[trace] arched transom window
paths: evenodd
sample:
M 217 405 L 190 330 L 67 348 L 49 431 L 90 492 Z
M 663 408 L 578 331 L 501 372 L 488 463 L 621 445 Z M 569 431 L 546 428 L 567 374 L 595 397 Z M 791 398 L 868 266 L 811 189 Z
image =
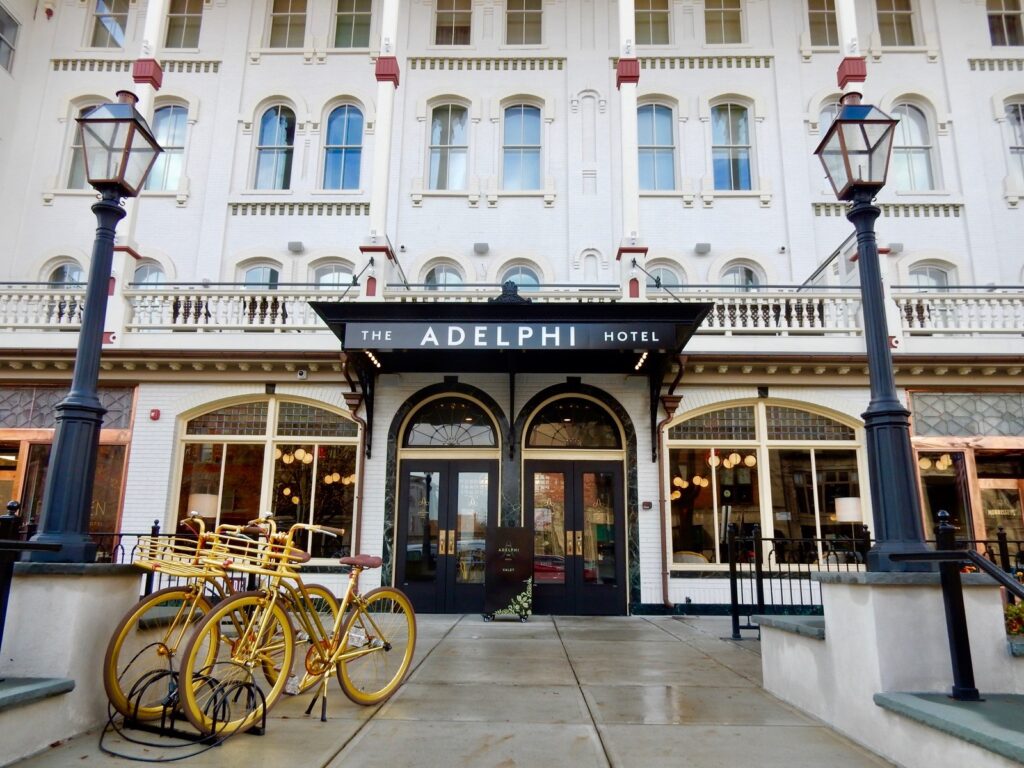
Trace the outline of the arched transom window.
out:
M 409 448 L 432 447 L 455 448 L 494 448 L 498 445 L 495 427 L 490 417 L 481 406 L 467 399 L 451 397 L 431 401 L 421 407 L 410 419 L 404 433 L 403 446 Z
M 861 450 L 856 428 L 835 418 L 791 405 L 762 402 L 724 406 L 679 422 L 668 429 L 668 470 L 666 478 L 674 565 L 680 567 L 728 562 L 724 544 L 729 526 L 734 523 L 741 535 L 750 535 L 757 524 L 763 537 L 777 540 L 771 554 L 781 563 L 820 563 L 842 551 L 843 562 L 862 562 L 854 542 L 860 528 L 837 520 L 836 499 L 867 497 L 867 486 L 861 491 L 859 463 Z M 868 521 L 867 499 L 852 504 L 860 509 L 864 523 Z
M 178 520 L 196 511 L 205 519 L 209 528 L 220 523 L 241 524 L 257 518 L 262 511 L 271 510 L 280 529 L 298 522 L 328 525 L 346 530 L 344 538 L 313 537 L 310 550 L 315 558 L 349 555 L 355 498 L 358 484 L 358 425 L 341 414 L 306 403 L 271 398 L 226 406 L 194 417 L 185 424 L 177 508 Z M 301 547 L 311 545 L 303 536 Z
M 547 449 L 622 449 L 621 433 L 616 422 L 609 412 L 595 402 L 580 398 L 566 398 L 553 401 L 542 408 L 534 417 L 526 433 L 526 448 Z

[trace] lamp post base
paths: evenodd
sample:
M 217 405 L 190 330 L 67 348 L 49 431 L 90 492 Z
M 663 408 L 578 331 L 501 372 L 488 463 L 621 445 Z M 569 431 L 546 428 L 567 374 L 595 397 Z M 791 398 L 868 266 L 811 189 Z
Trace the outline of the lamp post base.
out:
M 29 553 L 28 560 L 35 562 L 87 563 L 95 562 L 97 543 L 87 536 L 73 532 L 62 532 L 58 533 L 40 534 L 33 537 L 32 543 L 55 544 L 61 546 L 59 551 L 33 551 Z

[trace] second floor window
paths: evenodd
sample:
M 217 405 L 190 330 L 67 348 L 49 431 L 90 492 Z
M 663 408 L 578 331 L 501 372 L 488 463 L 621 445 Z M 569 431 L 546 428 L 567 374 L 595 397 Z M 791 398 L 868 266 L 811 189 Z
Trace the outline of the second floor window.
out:
M 663 105 L 642 105 L 638 110 L 639 185 L 641 190 L 675 190 L 674 167 L 674 144 L 671 108 Z
M 322 266 L 316 269 L 314 273 L 314 280 L 317 286 L 321 288 L 329 288 L 336 287 L 347 288 L 353 284 L 353 274 L 350 268 L 346 265 L 336 263 Z
M 916 44 L 914 29 L 912 0 L 877 0 L 877 18 L 881 42 L 882 46 L 912 46 Z
M 542 0 L 507 0 L 506 23 L 506 44 L 511 45 L 521 45 L 540 44 L 542 40 Z
M 279 271 L 275 266 L 265 265 L 258 265 L 246 269 L 243 276 L 245 287 L 277 289 L 280 275 Z
M 808 16 L 811 44 L 815 46 L 839 46 L 835 0 L 808 0 Z
M 365 48 L 369 46 L 371 13 L 371 0 L 338 0 L 338 4 L 335 25 L 334 48 Z
M 171 0 L 168 10 L 168 21 L 165 48 L 198 48 L 204 0 Z
M 430 137 L 430 147 L 429 190 L 465 190 L 467 175 L 468 136 L 468 109 L 459 105 L 447 104 L 436 107 L 432 114 Z
M 278 105 L 266 110 L 261 118 L 259 129 L 254 189 L 289 189 L 290 179 L 295 130 L 295 115 L 288 107 Z
M 445 264 L 433 267 L 426 273 L 424 282 L 428 289 L 439 290 L 444 290 L 447 288 L 459 288 L 463 283 L 462 276 L 454 266 Z
M 932 150 L 928 120 L 922 111 L 916 107 L 908 104 L 899 104 L 892 109 L 892 116 L 899 120 L 896 130 L 890 172 L 896 190 L 905 192 L 934 190 Z
M 93 12 L 92 29 L 90 43 L 91 47 L 104 48 L 123 48 L 125 41 L 125 33 L 129 4 L 129 0 L 96 0 Z
M 157 141 L 164 150 L 157 158 L 146 183 L 146 190 L 178 190 L 183 165 L 188 111 L 184 106 L 172 105 L 157 109 L 154 114 L 153 128 Z
M 66 262 L 53 269 L 49 276 L 49 282 L 52 288 L 64 285 L 84 285 L 85 281 L 85 273 L 81 266 L 75 262 Z
M 1022 9 L 1021 0 L 987 0 L 987 10 L 991 44 L 995 46 L 1017 46 L 1024 45 L 1024 32 L 1022 32 Z
M 733 265 L 725 270 L 722 274 L 722 284 L 740 292 L 756 290 L 760 283 L 760 279 L 758 275 L 754 270 L 747 266 L 741 265 Z
M 526 105 L 515 105 L 505 109 L 503 156 L 503 188 L 509 190 L 536 190 L 540 188 L 541 113 L 537 107 Z
M 471 21 L 472 17 L 471 0 L 438 0 L 436 8 L 435 45 L 469 45 L 471 41 Z
M 636 0 L 635 7 L 635 32 L 637 45 L 666 45 L 670 42 L 669 33 L 669 0 Z
M 301 48 L 304 44 L 307 4 L 307 0 L 273 0 L 270 15 L 270 32 L 268 42 L 270 48 Z
M 162 284 L 165 280 L 165 274 L 161 267 L 157 264 L 152 262 L 146 262 L 136 268 L 133 275 L 133 283 L 138 286 L 141 285 L 150 286 Z
M 1013 167 L 1020 179 L 1024 181 L 1024 103 L 1014 103 L 1006 105 L 1006 115 L 1010 126 L 1011 134 L 1009 150 Z
M 711 44 L 733 44 L 742 42 L 741 0 L 705 0 L 705 19 L 706 43 Z
M 0 67 L 10 71 L 12 67 L 19 26 L 13 17 L 0 5 Z
M 948 288 L 951 282 L 949 271 L 941 267 L 932 265 L 922 265 L 913 267 L 909 271 L 909 275 L 912 285 L 922 289 L 942 290 Z
M 712 151 L 714 186 L 716 190 L 752 190 L 750 129 L 747 108 L 737 104 L 725 104 L 712 107 Z
M 324 189 L 358 189 L 360 178 L 361 148 L 363 125 L 362 113 L 355 106 L 343 105 L 333 110 L 328 119 L 325 148 Z

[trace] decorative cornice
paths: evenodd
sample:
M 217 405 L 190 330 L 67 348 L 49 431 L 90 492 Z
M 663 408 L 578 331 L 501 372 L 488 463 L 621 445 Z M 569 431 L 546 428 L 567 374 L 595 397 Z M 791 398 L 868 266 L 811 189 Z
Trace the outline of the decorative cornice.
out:
M 993 58 L 969 58 L 968 63 L 970 71 L 1024 71 L 1024 58 Z
M 882 217 L 895 218 L 958 218 L 962 215 L 964 207 L 962 203 L 875 203 L 881 210 Z M 845 217 L 848 209 L 848 204 L 840 202 L 817 202 L 812 204 L 815 217 Z
M 127 73 L 133 71 L 136 61 L 131 59 L 69 58 L 51 60 L 52 71 L 65 72 L 94 72 Z M 220 61 L 214 60 L 199 60 L 183 59 L 181 60 L 164 60 L 157 62 L 164 73 L 188 74 L 209 73 L 219 73 Z
M 643 70 L 700 70 L 743 69 L 764 69 L 771 68 L 774 59 L 773 55 L 709 55 L 705 56 L 643 56 L 636 59 Z M 610 61 L 613 69 L 618 69 L 619 57 L 612 57 Z
M 564 69 L 567 60 L 563 57 L 459 57 L 436 56 L 408 58 L 409 70 L 485 71 L 558 71 Z
M 233 202 L 228 204 L 232 216 L 360 216 L 369 215 L 370 203 L 308 202 L 254 202 Z

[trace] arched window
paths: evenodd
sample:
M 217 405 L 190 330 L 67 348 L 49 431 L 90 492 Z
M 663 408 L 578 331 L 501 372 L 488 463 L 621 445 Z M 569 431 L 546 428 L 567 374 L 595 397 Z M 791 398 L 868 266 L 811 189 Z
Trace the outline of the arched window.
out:
M 751 404 L 730 405 L 683 420 L 668 428 L 668 484 L 670 500 L 669 520 L 675 565 L 727 563 L 725 548 L 720 546 L 731 523 L 736 525 L 741 535 L 750 535 L 755 524 L 761 526 L 761 536 L 776 540 L 764 555 L 779 563 L 863 563 L 865 553 L 855 547 L 852 525 L 836 521 L 836 499 L 867 496 L 868 487 L 861 488 L 856 429 L 834 418 L 788 405 L 761 401 Z M 862 503 L 862 514 L 868 522 L 866 501 Z
M 1024 103 L 1012 103 L 1006 105 L 1006 115 L 1011 131 L 1009 150 L 1013 168 L 1020 179 L 1024 181 Z
M 428 289 L 443 290 L 450 287 L 460 287 L 463 283 L 463 277 L 455 266 L 447 264 L 440 264 L 433 267 L 426 273 L 424 281 Z
M 540 165 L 541 139 L 541 112 L 539 108 L 528 105 L 515 105 L 506 108 L 504 112 L 503 174 L 502 182 L 505 190 L 536 190 L 541 188 Z
M 340 539 L 317 536 L 299 543 L 303 548 L 311 544 L 314 558 L 349 555 L 357 479 L 358 425 L 340 414 L 310 404 L 272 399 L 229 405 L 194 418 L 186 422 L 178 501 L 179 520 L 196 510 L 211 526 L 218 524 L 242 524 L 257 517 L 262 510 L 271 510 L 279 527 L 286 528 L 296 522 L 322 524 L 345 529 L 346 535 Z M 262 488 L 269 488 L 269 495 L 264 497 Z
M 752 152 L 748 108 L 737 104 L 722 104 L 713 107 L 711 111 L 712 127 L 712 143 L 714 183 L 716 190 L 752 190 L 751 156 Z
M 202 21 L 204 0 L 170 0 L 167 15 L 167 32 L 165 38 L 165 48 L 178 48 L 193 49 L 199 47 L 199 38 Z
M 838 101 L 831 101 L 823 105 L 819 113 L 819 120 L 818 125 L 820 133 L 824 134 L 836 119 L 840 109 Z
M 595 402 L 581 398 L 563 398 L 547 404 L 534 416 L 526 432 L 526 447 L 546 449 L 610 449 L 617 450 L 622 448 L 622 439 L 618 425 L 609 412 Z
M 246 287 L 277 289 L 279 280 L 279 271 L 276 267 L 269 265 L 255 265 L 246 269 L 244 273 L 244 283 Z
M 741 264 L 735 264 L 728 267 L 722 272 L 721 279 L 722 285 L 731 287 L 737 291 L 750 291 L 755 290 L 760 285 L 761 281 L 759 276 L 755 270 L 748 266 Z
M 655 289 L 665 287 L 671 288 L 682 284 L 679 275 L 672 269 L 663 265 L 656 265 L 648 268 L 647 282 L 646 284 L 648 289 Z
M 363 117 L 360 109 L 350 105 L 343 105 L 334 109 L 328 118 L 327 131 L 325 146 L 324 189 L 359 189 L 363 123 Z
M 254 189 L 289 189 L 291 170 L 296 123 L 293 111 L 286 106 L 276 105 L 266 110 L 260 119 Z
M 85 275 L 83 269 L 77 262 L 68 261 L 60 264 L 51 271 L 47 279 L 51 286 L 72 285 L 85 285 Z
M 317 267 L 314 271 L 314 281 L 318 288 L 332 288 L 341 287 L 346 288 L 352 285 L 353 279 L 353 271 L 348 265 L 340 263 L 333 263 Z
M 468 134 L 468 111 L 466 107 L 455 104 L 445 104 L 434 108 L 432 112 L 429 155 L 429 189 L 434 190 L 462 190 L 466 188 L 467 174 Z
M 530 267 L 523 265 L 516 265 L 505 271 L 501 279 L 502 283 L 509 281 L 515 282 L 518 287 L 519 291 L 528 290 L 537 290 L 540 286 L 540 280 L 536 272 Z
M 146 183 L 146 190 L 178 190 L 183 167 L 188 111 L 186 107 L 178 105 L 171 105 L 156 109 L 154 114 L 153 131 L 158 142 L 164 151 L 158 155 Z
M 638 107 L 639 186 L 641 190 L 675 190 L 675 150 L 672 115 L 672 110 L 665 105 L 648 104 Z
M 948 288 L 951 282 L 951 275 L 949 270 L 940 266 L 927 264 L 913 266 L 909 271 L 909 276 L 913 285 L 923 289 L 942 290 Z
M 892 116 L 899 120 L 896 131 L 890 174 L 895 188 L 900 191 L 918 191 L 934 189 L 932 146 L 928 121 L 924 113 L 918 108 L 909 104 L 897 104 L 892 111 Z
M 165 274 L 162 268 L 154 262 L 143 262 L 134 270 L 133 277 L 133 283 L 137 286 L 152 286 L 164 283 L 165 279 Z
M 70 147 L 71 155 L 67 185 L 67 189 L 86 189 L 89 183 L 86 174 L 84 151 L 81 141 L 81 135 L 76 120 L 70 121 L 71 133 Z M 97 105 L 88 105 L 77 110 L 75 117 L 79 118 L 83 117 Z
M 480 405 L 462 398 L 450 397 L 429 401 L 413 414 L 404 431 L 403 447 L 445 447 L 449 448 L 494 447 L 498 445 L 496 429 L 491 419 Z

